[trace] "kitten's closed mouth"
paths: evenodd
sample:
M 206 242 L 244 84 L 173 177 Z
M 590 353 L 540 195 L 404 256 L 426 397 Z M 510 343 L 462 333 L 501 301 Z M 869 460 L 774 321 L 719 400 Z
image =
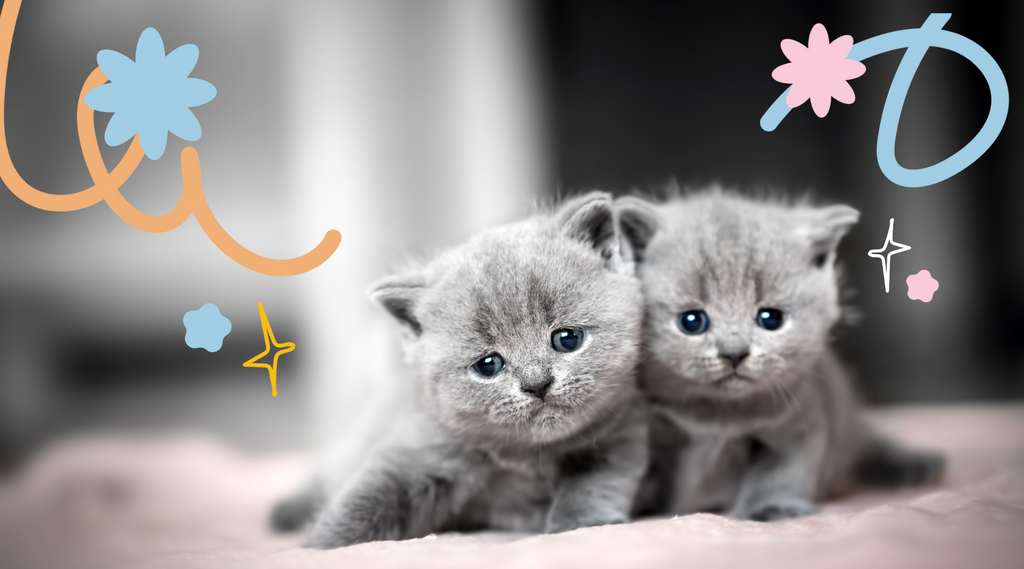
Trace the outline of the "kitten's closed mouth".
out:
M 754 383 L 754 379 L 740 374 L 734 371 L 713 381 L 713 385 L 728 389 L 736 388 L 745 384 Z
M 562 413 L 574 410 L 571 406 L 560 400 L 557 398 L 549 397 L 543 400 L 536 400 L 532 402 L 530 413 L 534 415 L 537 415 L 544 412 L 555 413 Z
M 532 422 L 553 422 L 558 423 L 569 419 L 578 413 L 578 407 L 556 399 L 554 400 L 537 401 L 528 412 L 528 420 Z

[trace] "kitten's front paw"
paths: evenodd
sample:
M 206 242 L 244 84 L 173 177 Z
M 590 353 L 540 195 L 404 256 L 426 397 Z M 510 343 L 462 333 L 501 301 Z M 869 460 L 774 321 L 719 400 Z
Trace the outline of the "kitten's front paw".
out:
M 915 467 L 910 470 L 914 473 L 911 478 L 911 484 L 930 484 L 939 481 L 945 470 L 946 459 L 942 454 L 918 452 L 914 461 Z
M 271 512 L 270 521 L 271 528 L 277 532 L 290 532 L 299 530 L 312 518 L 316 508 L 314 501 L 305 495 L 298 495 L 283 500 L 276 504 Z
M 302 547 L 314 549 L 333 549 L 356 544 L 361 542 L 347 532 L 342 531 L 338 528 L 326 529 L 314 526 L 305 536 L 302 543 Z
M 385 516 L 363 515 L 350 510 L 346 511 L 332 512 L 333 515 L 323 516 L 312 525 L 306 534 L 303 541 L 303 547 L 317 549 L 331 549 L 375 541 L 390 540 L 396 540 L 411 537 L 403 535 L 396 521 Z
M 377 526 L 369 519 L 357 520 L 353 519 L 329 520 L 321 519 L 314 523 L 304 537 L 302 547 L 316 549 L 331 549 L 375 541 L 386 540 L 396 540 L 402 537 L 396 533 L 387 531 Z
M 883 450 L 867 453 L 856 467 L 857 476 L 863 482 L 869 485 L 888 487 L 895 487 L 928 484 L 938 481 L 944 470 L 945 458 L 939 454 L 906 450 L 896 447 L 890 447 Z
M 754 508 L 745 518 L 749 520 L 767 522 L 777 520 L 807 516 L 818 512 L 817 506 L 805 500 L 797 498 L 792 498 L 788 499 L 772 501 Z
M 622 515 L 607 515 L 603 516 L 595 516 L 563 517 L 560 519 L 553 518 L 548 520 L 546 524 L 545 533 L 560 533 L 582 528 L 626 523 L 629 521 L 627 517 Z
M 359 489 L 329 503 L 307 532 L 303 544 L 304 548 L 329 549 L 374 541 L 406 539 L 410 537 L 408 529 L 410 524 L 409 509 L 406 503 L 408 496 L 399 486 L 374 486 Z

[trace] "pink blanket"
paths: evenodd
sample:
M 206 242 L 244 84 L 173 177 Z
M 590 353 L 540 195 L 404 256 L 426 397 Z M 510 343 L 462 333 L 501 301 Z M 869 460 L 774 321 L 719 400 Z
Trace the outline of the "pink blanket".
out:
M 165 438 L 104 436 L 64 441 L 37 457 L 20 475 L 0 486 L 0 567 L 153 568 L 194 567 L 317 567 L 570 568 L 714 567 L 955 568 L 1024 567 L 1024 406 L 905 408 L 876 413 L 873 418 L 882 429 L 908 444 L 946 451 L 950 468 L 941 486 L 894 493 L 865 492 L 826 505 L 820 515 L 772 523 L 740 522 L 706 514 L 581 530 L 558 535 L 449 534 L 402 542 L 379 542 L 330 551 L 299 549 L 299 536 L 270 534 L 265 523 L 271 503 L 299 483 L 305 463 L 297 456 L 246 456 L 205 438 L 176 436 Z

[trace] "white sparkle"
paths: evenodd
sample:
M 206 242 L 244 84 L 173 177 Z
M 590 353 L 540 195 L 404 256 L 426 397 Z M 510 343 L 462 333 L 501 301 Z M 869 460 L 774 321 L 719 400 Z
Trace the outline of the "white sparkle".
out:
M 911 249 L 910 246 L 896 242 L 892 238 L 894 222 L 894 218 L 890 218 L 889 230 L 885 242 L 881 248 L 869 250 L 868 256 L 877 258 L 881 261 L 885 285 L 885 292 L 889 293 L 891 256 Z M 895 248 L 887 253 L 885 253 L 891 243 Z

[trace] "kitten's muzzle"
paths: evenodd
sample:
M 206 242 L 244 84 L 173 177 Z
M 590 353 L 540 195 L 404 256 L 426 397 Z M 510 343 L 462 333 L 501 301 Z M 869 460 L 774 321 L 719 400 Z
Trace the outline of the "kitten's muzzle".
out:
M 540 378 L 530 379 L 520 379 L 520 387 L 523 392 L 534 396 L 543 401 L 554 378 L 550 375 L 546 375 Z
M 750 355 L 750 341 L 747 336 L 736 333 L 727 333 L 716 342 L 717 353 L 719 357 L 731 363 L 734 370 L 738 368 L 742 361 Z
M 726 350 L 720 350 L 718 355 L 732 364 L 734 369 L 738 368 L 742 361 L 746 359 L 750 354 L 749 348 L 745 346 Z

